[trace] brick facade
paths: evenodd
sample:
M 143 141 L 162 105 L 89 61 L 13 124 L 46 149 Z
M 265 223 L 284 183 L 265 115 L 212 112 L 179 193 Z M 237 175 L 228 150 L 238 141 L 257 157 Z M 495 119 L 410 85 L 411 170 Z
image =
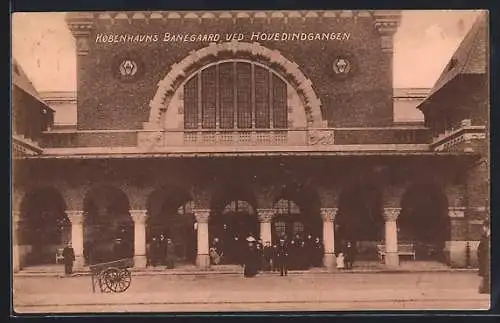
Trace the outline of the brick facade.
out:
M 287 18 L 240 18 L 236 20 L 218 17 L 206 19 L 135 19 L 130 22 L 126 19 L 96 19 L 89 37 L 89 50 L 87 55 L 78 57 L 78 88 L 86 91 L 78 91 L 78 129 L 138 129 L 149 118 L 149 104 L 156 92 L 158 82 L 165 77 L 172 65 L 179 62 L 192 51 L 208 46 L 207 42 L 162 42 L 164 32 L 175 33 L 220 33 L 222 43 L 226 33 L 243 33 L 246 41 L 251 42 L 252 33 L 264 32 L 287 33 L 293 32 L 318 33 L 340 32 L 349 34 L 348 40 L 285 41 L 258 41 L 261 45 L 273 50 L 279 50 L 284 57 L 298 65 L 306 77 L 310 79 L 314 89 L 322 104 L 322 113 L 330 126 L 388 126 L 392 124 L 393 109 L 392 102 L 392 53 L 383 50 L 381 33 L 376 27 L 376 20 L 373 16 L 345 17 Z M 122 82 L 113 77 L 113 71 L 117 58 L 132 53 L 141 58 L 143 71 L 142 76 L 133 83 Z M 160 41 L 144 43 L 110 43 L 96 42 L 97 37 L 123 34 L 138 35 L 158 35 Z M 332 67 L 337 56 L 349 57 L 352 62 L 352 73 L 345 79 L 337 79 Z

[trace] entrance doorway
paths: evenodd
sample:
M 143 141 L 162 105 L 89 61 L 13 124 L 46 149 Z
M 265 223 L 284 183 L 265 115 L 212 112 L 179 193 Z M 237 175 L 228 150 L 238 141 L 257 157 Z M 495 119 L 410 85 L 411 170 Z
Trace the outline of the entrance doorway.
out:
M 251 235 L 257 240 L 260 234 L 260 225 L 255 213 L 254 209 L 248 202 L 241 200 L 234 200 L 227 203 L 222 209 L 216 210 L 215 214 L 210 219 L 209 225 L 210 239 L 210 246 L 218 251 L 222 255 L 221 260 L 221 264 L 236 264 L 241 262 L 241 255 L 246 245 L 246 239 Z
M 27 193 L 22 201 L 18 237 L 19 250 L 21 261 L 21 266 L 55 264 L 57 259 L 55 257 L 57 249 L 64 247 L 65 243 L 71 241 L 71 224 L 65 212 L 66 206 L 63 198 L 56 189 L 49 187 L 44 187 L 33 190 Z
M 87 265 L 127 258 L 132 258 L 134 254 L 134 224 L 129 212 L 130 207 L 128 199 L 125 193 L 118 188 L 111 186 L 99 186 L 91 189 L 84 198 L 84 224 L 83 228 L 84 240 L 84 260 Z
M 148 215 L 146 231 L 146 239 L 148 247 L 148 259 L 150 264 L 155 265 L 159 265 L 166 264 L 166 249 L 168 238 L 173 245 L 173 259 L 175 264 L 194 264 L 196 260 L 196 241 L 195 220 L 193 212 L 194 203 L 191 199 L 188 193 L 181 188 L 175 187 L 159 189 L 153 192 L 148 199 Z
M 398 220 L 398 225 L 399 229 L 398 238 L 399 242 L 409 242 L 415 244 L 416 259 L 421 260 L 432 260 L 446 262 L 444 250 L 446 241 L 450 239 L 451 232 L 448 211 L 448 201 L 443 191 L 438 186 L 430 184 L 415 184 L 408 188 L 402 198 L 401 203 L 402 208 Z

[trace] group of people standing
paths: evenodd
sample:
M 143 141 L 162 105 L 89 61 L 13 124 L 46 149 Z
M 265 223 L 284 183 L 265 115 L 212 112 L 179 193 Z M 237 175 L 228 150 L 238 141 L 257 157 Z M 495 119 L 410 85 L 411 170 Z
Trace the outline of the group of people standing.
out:
M 170 269 L 174 268 L 175 264 L 175 247 L 174 243 L 171 238 L 167 238 L 164 234 L 160 234 L 159 236 L 155 236 L 147 243 L 146 248 L 146 257 L 147 261 L 146 266 L 149 267 L 166 266 L 166 268 Z
M 213 238 L 210 250 L 210 254 L 211 264 L 216 265 L 226 263 L 235 263 L 244 266 L 245 270 L 245 276 L 250 277 L 256 275 L 258 271 L 279 271 L 283 275 L 287 275 L 288 269 L 297 270 L 301 270 L 322 266 L 322 259 L 324 251 L 323 244 L 319 238 L 313 239 L 312 235 L 308 235 L 306 239 L 302 239 L 300 235 L 296 235 L 294 239 L 289 240 L 284 237 L 280 238 L 278 242 L 273 244 L 269 241 L 258 240 L 251 234 L 244 239 L 236 237 L 229 241 L 223 241 L 217 237 Z

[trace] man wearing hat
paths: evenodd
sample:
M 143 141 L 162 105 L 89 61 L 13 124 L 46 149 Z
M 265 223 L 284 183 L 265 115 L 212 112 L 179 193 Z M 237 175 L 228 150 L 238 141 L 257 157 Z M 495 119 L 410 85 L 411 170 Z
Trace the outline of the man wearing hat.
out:
M 281 276 L 287 276 L 288 272 L 288 249 L 284 238 L 280 238 L 279 243 L 277 247 L 277 252 L 276 257 L 277 263 L 280 273 Z
M 72 247 L 71 242 L 67 242 L 62 254 L 63 256 L 64 263 L 65 269 L 65 274 L 67 275 L 71 275 L 72 273 L 73 268 L 73 264 L 75 260 L 75 256 L 74 251 Z

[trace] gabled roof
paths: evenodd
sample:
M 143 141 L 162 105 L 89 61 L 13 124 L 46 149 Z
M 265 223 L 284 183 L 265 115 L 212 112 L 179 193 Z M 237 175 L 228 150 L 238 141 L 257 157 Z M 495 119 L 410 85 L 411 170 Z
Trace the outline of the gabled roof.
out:
M 478 17 L 448 63 L 430 92 L 429 96 L 431 96 L 452 80 L 459 75 L 468 74 L 483 74 L 487 73 L 489 55 L 488 54 L 489 47 L 488 22 L 488 17 L 486 12 L 481 12 Z
M 46 102 L 42 100 L 38 92 L 24 71 L 19 63 L 12 57 L 12 84 L 18 87 L 25 92 L 29 94 L 34 98 L 45 105 L 49 109 L 52 111 L 54 110 L 48 106 Z

